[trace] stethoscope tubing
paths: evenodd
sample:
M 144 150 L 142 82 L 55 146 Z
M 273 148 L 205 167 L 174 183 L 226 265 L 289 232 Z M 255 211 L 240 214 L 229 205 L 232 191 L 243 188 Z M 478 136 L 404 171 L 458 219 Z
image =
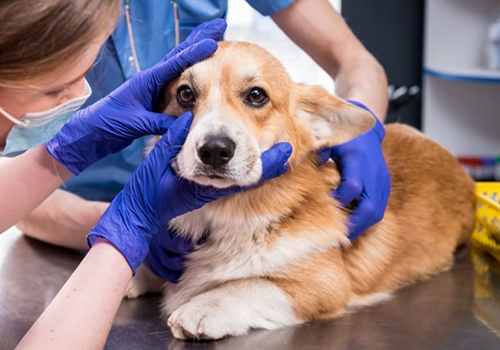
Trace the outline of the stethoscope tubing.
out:
M 128 34 L 130 42 L 131 49 L 134 62 L 134 66 L 137 73 L 141 71 L 140 65 L 136 49 L 135 41 L 134 40 L 132 24 L 130 14 L 130 0 L 124 0 L 125 14 L 126 21 Z M 179 16 L 178 11 L 177 0 L 171 0 L 173 7 L 174 18 L 175 36 L 175 44 L 176 46 L 180 44 L 180 31 Z

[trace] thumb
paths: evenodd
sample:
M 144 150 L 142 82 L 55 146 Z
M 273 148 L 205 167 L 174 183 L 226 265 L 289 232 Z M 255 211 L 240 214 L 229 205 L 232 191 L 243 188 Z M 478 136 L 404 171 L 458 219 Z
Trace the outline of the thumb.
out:
M 262 174 L 261 181 L 271 179 L 280 176 L 288 170 L 289 166 L 286 162 L 290 157 L 293 151 L 292 146 L 288 143 L 284 142 L 275 144 L 272 148 L 262 153 L 261 157 L 262 165 Z
M 168 159 L 165 161 L 169 162 L 176 157 L 185 141 L 189 132 L 193 119 L 192 113 L 189 111 L 183 114 L 174 121 L 164 136 L 160 140 L 155 148 L 159 147 L 163 153 L 164 150 L 168 155 Z
M 342 180 L 338 188 L 334 191 L 333 196 L 344 206 L 348 205 L 362 194 L 363 188 L 363 181 L 359 174 L 363 174 L 360 170 L 360 166 L 357 162 L 347 159 L 343 159 L 341 166 L 341 170 Z
M 327 162 L 330 159 L 331 155 L 331 148 L 327 147 L 320 149 L 317 153 L 318 156 L 317 161 L 318 166 L 320 166 Z

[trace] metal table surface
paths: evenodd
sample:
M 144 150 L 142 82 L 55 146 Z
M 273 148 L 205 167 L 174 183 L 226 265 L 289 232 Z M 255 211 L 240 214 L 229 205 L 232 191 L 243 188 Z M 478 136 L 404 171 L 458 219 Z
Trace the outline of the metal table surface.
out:
M 482 254 L 471 257 L 468 249 L 464 249 L 456 255 L 456 263 L 453 269 L 434 278 L 400 290 L 390 300 L 331 321 L 317 322 L 295 327 L 290 327 L 275 331 L 253 331 L 247 336 L 230 338 L 218 341 L 200 343 L 179 341 L 172 338 L 165 322 L 160 318 L 158 310 L 159 295 L 153 295 L 133 300 L 124 300 L 119 310 L 105 349 L 264 349 L 398 349 L 500 349 L 500 287 L 500 269 L 494 260 Z M 24 237 L 17 230 L 11 229 L 0 236 L 0 349 L 12 349 L 52 299 L 83 257 L 82 253 L 59 248 Z

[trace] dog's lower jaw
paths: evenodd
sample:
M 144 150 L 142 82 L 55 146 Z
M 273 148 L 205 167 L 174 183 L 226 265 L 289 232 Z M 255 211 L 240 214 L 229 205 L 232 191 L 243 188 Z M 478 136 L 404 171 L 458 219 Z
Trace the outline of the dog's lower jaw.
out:
M 226 188 L 237 185 L 234 181 L 229 179 L 212 177 L 213 178 L 206 176 L 197 176 L 190 180 L 204 186 L 210 186 L 221 189 Z
M 219 168 L 214 168 L 210 166 L 203 164 L 199 160 L 190 162 L 179 154 L 171 163 L 172 169 L 181 177 L 204 186 L 211 186 L 217 188 L 227 188 L 232 186 L 245 187 L 251 186 L 257 184 L 261 178 L 263 167 L 260 157 L 248 157 L 238 165 L 226 165 Z M 193 160 L 197 157 L 193 155 Z

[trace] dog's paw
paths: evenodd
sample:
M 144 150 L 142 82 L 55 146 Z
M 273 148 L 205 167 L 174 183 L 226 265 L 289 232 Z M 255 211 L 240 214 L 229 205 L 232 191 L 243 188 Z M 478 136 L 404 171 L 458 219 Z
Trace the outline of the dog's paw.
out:
M 136 275 L 132 278 L 127 287 L 124 297 L 128 299 L 133 299 L 141 296 L 147 293 L 160 292 L 165 282 L 161 279 L 152 273 L 145 265 L 140 265 L 136 272 Z
M 200 295 L 189 302 L 181 306 L 171 314 L 168 320 L 168 324 L 174 337 L 178 339 L 196 339 L 211 340 L 220 339 L 226 336 L 236 336 L 245 334 L 249 331 L 250 326 L 244 322 L 238 309 L 225 304 L 223 299 L 209 297 L 206 295 Z
M 134 278 L 132 278 L 127 287 L 124 297 L 127 299 L 134 299 L 143 295 L 147 293 L 148 292 L 147 287 L 145 283 L 139 279 L 138 279 Z

